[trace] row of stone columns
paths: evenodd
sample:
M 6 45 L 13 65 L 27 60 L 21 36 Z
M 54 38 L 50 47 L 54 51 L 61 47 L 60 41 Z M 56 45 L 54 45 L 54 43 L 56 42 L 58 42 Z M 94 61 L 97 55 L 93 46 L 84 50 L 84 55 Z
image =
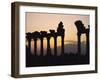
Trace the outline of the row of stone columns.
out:
M 51 55 L 50 41 L 51 36 L 50 38 L 50 36 L 47 36 L 47 55 Z M 54 54 L 57 55 L 57 36 L 52 37 L 55 39 L 54 40 Z M 61 54 L 65 53 L 64 52 L 64 36 L 61 36 Z M 33 39 L 34 41 L 34 55 L 38 54 L 37 53 L 37 38 Z M 43 49 L 43 37 L 40 38 L 41 44 L 40 42 L 41 47 L 40 45 L 41 50 L 39 51 L 41 51 L 41 55 L 43 55 L 44 51 L 43 53 L 44 49 L 43 51 L 44 47 Z M 31 53 L 31 39 L 28 39 L 28 43 L 29 53 Z

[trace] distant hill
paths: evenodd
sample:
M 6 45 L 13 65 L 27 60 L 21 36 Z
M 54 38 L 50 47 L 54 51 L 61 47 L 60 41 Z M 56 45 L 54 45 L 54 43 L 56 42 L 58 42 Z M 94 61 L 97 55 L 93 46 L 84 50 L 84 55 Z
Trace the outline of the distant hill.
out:
M 65 49 L 64 47 L 65 51 L 65 53 L 71 54 L 70 53 L 76 54 L 77 52 L 77 42 L 75 41 L 70 42 L 72 41 L 68 42 L 69 43 L 64 45 Z M 86 54 L 86 45 L 84 40 L 82 43 L 81 41 L 81 54 Z M 61 48 L 60 45 L 57 49 L 59 53 L 61 49 Z
M 66 41 L 64 46 L 65 48 L 64 47 L 65 51 L 64 52 L 68 54 L 72 53 L 75 54 L 77 53 L 77 42 L 75 41 Z M 82 55 L 86 54 L 86 44 L 84 40 L 82 43 L 81 41 L 81 54 L 84 54 Z M 57 47 L 57 50 L 58 54 L 61 54 L 61 46 Z M 54 54 L 54 49 L 52 47 L 51 50 L 52 54 Z M 45 50 L 47 49 L 44 49 L 44 53 L 45 55 L 47 51 Z M 41 51 L 38 50 L 37 52 L 39 53 Z

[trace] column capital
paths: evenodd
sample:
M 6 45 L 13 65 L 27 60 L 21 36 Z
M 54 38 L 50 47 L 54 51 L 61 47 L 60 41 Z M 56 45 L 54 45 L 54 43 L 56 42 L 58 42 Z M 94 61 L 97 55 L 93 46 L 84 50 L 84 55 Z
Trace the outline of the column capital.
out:
M 79 32 L 77 32 L 77 36 L 81 36 L 81 33 Z

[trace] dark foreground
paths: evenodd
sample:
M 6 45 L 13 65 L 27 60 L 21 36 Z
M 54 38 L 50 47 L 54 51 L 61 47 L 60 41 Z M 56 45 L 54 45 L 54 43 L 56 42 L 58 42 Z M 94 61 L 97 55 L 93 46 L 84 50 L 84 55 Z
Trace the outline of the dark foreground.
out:
M 43 66 L 51 66 L 64 65 L 74 65 L 85 64 L 89 64 L 89 56 L 88 55 L 84 55 L 72 54 L 73 53 L 69 54 L 66 53 L 60 56 L 53 56 L 49 55 L 43 56 L 36 56 L 26 53 L 26 67 L 30 67 Z

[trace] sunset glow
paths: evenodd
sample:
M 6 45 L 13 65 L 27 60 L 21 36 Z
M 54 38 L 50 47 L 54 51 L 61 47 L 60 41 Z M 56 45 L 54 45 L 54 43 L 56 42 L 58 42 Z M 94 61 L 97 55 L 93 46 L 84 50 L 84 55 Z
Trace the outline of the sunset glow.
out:
M 65 32 L 64 44 L 67 44 L 72 41 L 77 41 L 77 29 L 74 23 L 76 20 L 80 20 L 85 24 L 83 25 L 87 28 L 89 24 L 89 16 L 87 15 L 78 15 L 70 14 L 72 15 L 68 14 L 59 14 L 43 13 L 35 13 L 27 12 L 26 15 L 26 33 L 29 32 L 40 31 L 38 32 L 43 31 L 48 31 L 46 32 L 50 33 L 49 30 L 50 29 L 55 30 L 56 32 L 59 22 L 62 21 L 64 26 Z M 50 47 L 53 48 L 54 46 L 54 40 L 52 37 L 50 40 Z M 61 42 L 60 44 L 61 40 L 60 37 L 58 37 L 57 42 L 57 46 L 61 46 Z M 47 46 L 47 42 L 45 38 L 44 40 L 44 48 L 48 47 Z M 85 35 L 82 35 L 81 38 L 82 38 L 81 41 L 86 41 Z M 37 45 L 38 45 L 38 49 L 40 48 L 40 44 L 39 39 Z M 35 44 L 32 42 L 32 47 L 34 47 L 33 45 Z

